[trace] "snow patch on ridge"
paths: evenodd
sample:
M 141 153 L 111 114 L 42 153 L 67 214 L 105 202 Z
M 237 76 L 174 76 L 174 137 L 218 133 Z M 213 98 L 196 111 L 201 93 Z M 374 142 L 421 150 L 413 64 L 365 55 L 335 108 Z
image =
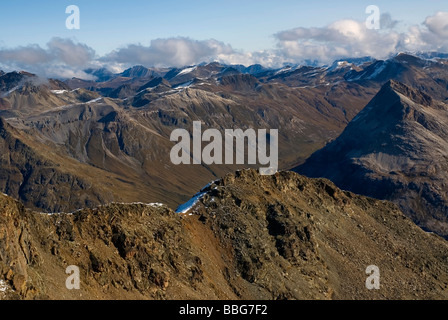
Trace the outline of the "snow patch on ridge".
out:
M 4 98 L 2 97 L 6 97 L 10 95 L 10 94 L 18 89 L 19 89 L 20 86 L 17 86 L 13 88 L 5 93 L 3 93 L 1 97 Z
M 86 104 L 90 104 L 98 102 L 103 99 L 103 97 L 99 97 L 99 98 L 94 99 L 87 102 L 86 103 Z
M 184 69 L 175 76 L 177 76 L 184 75 L 192 72 L 197 68 L 195 67 L 191 67 Z
M 189 81 L 185 83 L 180 84 L 175 87 L 175 89 L 183 89 L 190 88 L 193 83 L 193 80 Z
M 376 66 L 375 71 L 366 79 L 375 79 L 375 77 L 379 75 L 386 67 L 387 62 L 385 62 L 380 65 L 381 66 Z
M 202 199 L 205 194 L 207 194 L 206 190 L 211 186 L 221 180 L 217 179 L 209 183 L 201 189 L 199 193 L 198 193 L 194 196 L 187 202 L 181 205 L 176 209 L 176 213 L 181 214 L 185 214 L 189 212 L 193 207 L 197 205 L 200 200 Z M 217 187 L 213 188 L 217 190 Z
M 67 90 L 51 90 L 52 93 L 58 95 L 59 95 L 63 94 L 67 92 Z
M 215 180 L 209 183 L 200 190 L 200 192 L 203 192 L 212 185 L 218 183 L 216 182 L 220 181 L 220 179 L 216 179 L 218 180 Z
M 158 208 L 165 207 L 165 204 L 161 203 L 152 203 L 134 202 L 130 203 L 118 202 L 115 202 L 104 205 L 101 205 L 96 208 L 107 207 L 114 204 L 131 205 L 142 205 L 144 206 Z M 85 208 L 82 208 L 75 211 L 68 213 L 58 212 L 60 213 L 46 213 L 42 212 L 39 214 L 51 216 L 54 215 L 74 215 L 74 214 L 83 210 L 85 210 Z
M 186 203 L 181 205 L 176 209 L 176 213 L 180 213 L 185 214 L 189 212 L 202 198 L 206 193 L 207 192 L 201 192 L 197 194 L 187 202 Z

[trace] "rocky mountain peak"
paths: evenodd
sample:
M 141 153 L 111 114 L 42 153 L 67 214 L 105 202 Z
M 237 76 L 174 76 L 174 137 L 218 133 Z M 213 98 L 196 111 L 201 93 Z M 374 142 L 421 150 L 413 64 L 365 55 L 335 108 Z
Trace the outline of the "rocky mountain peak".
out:
M 150 77 L 155 75 L 155 72 L 152 70 L 140 65 L 141 66 L 135 66 L 126 70 L 119 75 L 123 77 L 139 78 Z
M 397 81 L 390 80 L 386 83 L 375 97 L 353 120 L 339 137 L 324 148 L 313 154 L 297 171 L 311 177 L 326 177 L 344 189 L 381 199 L 391 200 L 399 204 L 404 212 L 414 219 L 415 223 L 427 229 L 448 237 L 448 197 L 444 191 L 448 177 L 447 171 L 448 155 L 448 130 L 446 126 L 448 122 L 448 109 L 445 103 L 433 99 L 423 92 Z
M 384 89 L 388 89 L 400 94 L 421 105 L 426 106 L 432 106 L 432 99 L 429 95 L 422 91 L 411 87 L 405 84 L 395 80 L 390 80 L 384 85 Z
M 353 120 L 347 128 L 353 129 L 355 127 L 359 130 L 365 132 L 366 136 L 370 136 L 369 130 L 379 130 L 379 128 L 389 128 L 387 132 L 391 132 L 392 128 L 401 123 L 409 121 L 417 121 L 431 109 L 439 107 L 429 95 L 420 90 L 414 88 L 395 80 L 388 80 L 382 87 L 378 93 L 367 105 Z M 373 126 L 366 126 L 367 123 Z

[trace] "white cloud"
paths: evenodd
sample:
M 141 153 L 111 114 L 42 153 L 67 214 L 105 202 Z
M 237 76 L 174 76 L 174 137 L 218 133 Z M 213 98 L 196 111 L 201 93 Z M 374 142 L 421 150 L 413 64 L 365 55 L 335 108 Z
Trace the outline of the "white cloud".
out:
M 44 77 L 55 77 L 59 78 L 74 77 L 81 77 L 85 79 L 92 79 L 92 76 L 86 74 L 82 70 L 90 64 L 95 58 L 95 51 L 91 48 L 84 44 L 76 43 L 69 39 L 53 38 L 48 43 L 46 49 L 36 45 L 31 45 L 24 47 L 19 47 L 11 49 L 0 49 L 0 68 L 8 71 L 15 70 L 23 70 L 37 74 Z
M 395 20 L 394 21 L 389 13 L 382 13 L 380 19 L 380 27 L 383 29 L 392 29 L 398 25 L 399 21 Z
M 383 32 L 379 32 L 375 30 L 367 29 L 364 22 L 346 19 L 337 21 L 325 27 L 319 28 L 300 28 L 284 31 L 277 34 L 279 52 L 287 58 L 291 58 L 297 60 L 316 59 L 324 63 L 330 63 L 336 59 L 344 57 L 352 57 L 373 56 L 377 58 L 384 58 L 389 54 L 397 50 L 397 44 L 400 43 L 400 35 L 393 31 Z
M 278 54 L 275 50 L 264 50 L 266 51 L 252 52 L 236 52 L 229 54 L 221 54 L 217 56 L 216 60 L 222 63 L 230 65 L 235 64 L 241 64 L 247 66 L 256 64 L 260 64 L 266 67 L 277 67 L 287 62 L 283 56 Z
M 51 60 L 50 56 L 49 56 L 48 52 L 41 48 L 37 45 L 31 45 L 24 47 L 20 47 L 13 49 L 0 49 L 0 61 L 4 63 L 9 63 L 11 62 L 15 64 L 32 65 L 41 63 L 45 63 Z
M 180 37 L 178 38 L 172 38 L 151 40 L 151 45 L 147 46 L 133 44 L 121 49 L 115 50 L 101 60 L 135 65 L 140 64 L 148 66 L 167 66 L 180 67 L 206 61 L 212 61 L 220 55 L 234 54 L 232 47 L 216 40 L 204 40 L 200 41 L 187 38 Z
M 162 67 L 182 67 L 199 63 L 217 61 L 227 64 L 239 64 L 250 65 L 258 63 L 268 66 L 278 65 L 283 62 L 283 58 L 276 55 L 275 51 L 247 52 L 243 52 L 235 50 L 229 45 L 213 39 L 207 40 L 195 40 L 183 37 L 176 37 L 178 38 L 154 39 L 149 46 L 132 44 L 114 51 L 99 60 L 108 63 L 112 63 L 129 66 L 134 65 L 140 65 Z
M 70 66 L 77 66 L 81 67 L 86 66 L 89 62 L 93 60 L 95 56 L 95 51 L 91 48 L 84 44 L 76 43 L 68 39 L 54 38 L 47 44 L 48 48 L 48 53 L 52 56 L 53 60 L 64 63 Z
M 330 63 L 336 59 L 347 57 L 353 57 L 372 56 L 379 59 L 383 59 L 395 53 L 402 51 L 424 51 L 431 50 L 446 51 L 448 47 L 448 12 L 439 12 L 427 18 L 424 24 L 412 26 L 405 32 L 399 32 L 394 29 L 398 23 L 388 13 L 381 15 L 381 30 L 367 29 L 364 21 L 358 21 L 346 19 L 337 21 L 325 27 L 317 28 L 298 28 L 282 31 L 275 35 L 278 48 L 278 55 L 283 55 L 285 59 L 295 60 L 297 62 L 316 59 L 323 63 Z
M 425 25 L 428 29 L 429 31 L 438 36 L 445 39 L 448 39 L 448 12 L 439 12 L 432 16 L 428 17 L 425 21 Z

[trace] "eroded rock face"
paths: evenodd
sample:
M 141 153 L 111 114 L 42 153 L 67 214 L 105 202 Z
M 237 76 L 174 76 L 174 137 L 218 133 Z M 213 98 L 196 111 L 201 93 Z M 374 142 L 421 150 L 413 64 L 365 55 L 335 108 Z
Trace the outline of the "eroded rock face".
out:
M 10 298 L 27 298 L 62 299 L 84 298 L 88 299 L 117 298 L 149 298 L 158 299 L 167 298 L 165 290 L 170 286 L 181 285 L 191 287 L 197 282 L 202 281 L 201 260 L 193 253 L 180 217 L 167 208 L 139 204 L 131 205 L 114 204 L 94 210 L 86 210 L 71 214 L 44 215 L 24 210 L 22 206 L 9 198 L 2 196 L 2 209 L 0 233 L 1 237 L 1 258 L 0 267 L 4 279 L 11 289 L 6 296 Z M 65 288 L 65 268 L 71 265 L 79 267 L 81 271 L 81 291 L 71 292 Z
M 395 205 L 342 191 L 328 180 L 306 178 L 291 172 L 282 172 L 272 176 L 261 176 L 253 169 L 230 174 L 205 188 L 200 201 L 186 214 L 178 214 L 163 205 L 113 204 L 93 209 L 86 209 L 70 214 L 45 215 L 26 210 L 22 205 L 8 197 L 0 195 L 0 278 L 1 298 L 9 299 L 396 299 L 447 298 L 448 244 L 436 235 L 424 232 L 403 215 Z M 377 265 L 381 272 L 381 290 L 366 290 L 366 268 L 370 265 Z M 80 268 L 80 290 L 68 290 L 65 285 L 68 276 L 65 271 L 71 264 Z

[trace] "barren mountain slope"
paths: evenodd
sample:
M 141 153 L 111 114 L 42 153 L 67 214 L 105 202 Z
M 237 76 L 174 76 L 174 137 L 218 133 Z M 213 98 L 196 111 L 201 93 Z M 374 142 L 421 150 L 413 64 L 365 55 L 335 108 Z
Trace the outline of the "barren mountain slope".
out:
M 113 204 L 92 210 L 86 209 L 70 214 L 44 215 L 27 210 L 20 204 L 8 197 L 0 195 L 0 279 L 3 289 L 2 298 L 81 299 L 370 299 L 447 299 L 448 244 L 436 235 L 426 233 L 416 226 L 391 203 L 367 198 L 340 190 L 327 180 L 312 180 L 291 172 L 282 172 L 272 176 L 260 176 L 255 170 L 244 170 L 209 185 L 202 190 L 196 204 L 184 214 L 174 212 L 163 205 L 153 204 Z M 66 268 L 71 265 L 79 266 L 81 274 L 81 289 L 72 291 L 65 289 Z M 380 290 L 367 290 L 365 285 L 367 277 L 366 268 L 374 264 L 380 268 Z

